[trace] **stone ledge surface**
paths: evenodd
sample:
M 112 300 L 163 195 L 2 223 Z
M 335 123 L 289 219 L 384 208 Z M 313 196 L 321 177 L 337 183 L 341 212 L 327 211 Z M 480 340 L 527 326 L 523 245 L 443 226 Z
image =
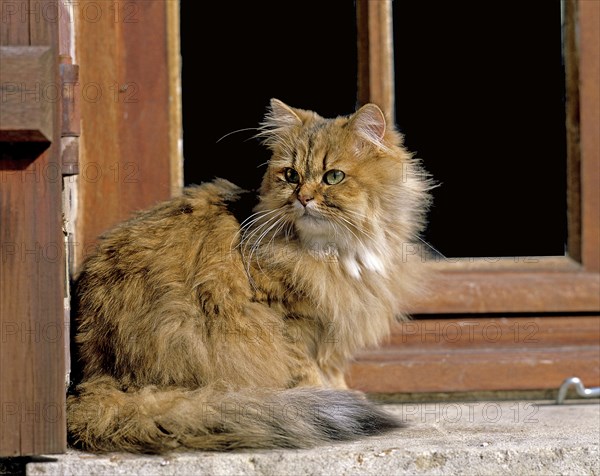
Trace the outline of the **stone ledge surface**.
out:
M 330 445 L 307 450 L 246 451 L 225 453 L 195 452 L 176 453 L 160 456 L 144 456 L 116 453 L 98 455 L 70 450 L 67 454 L 47 456 L 54 461 L 28 463 L 27 475 L 61 476 L 74 475 L 96 476 L 121 475 L 238 475 L 242 476 L 383 475 L 600 475 L 600 405 L 598 400 L 571 400 L 560 406 L 549 401 L 543 402 L 522 401 L 455 403 L 430 403 L 386 405 L 387 409 L 400 417 L 406 424 L 405 428 L 386 435 L 349 443 Z

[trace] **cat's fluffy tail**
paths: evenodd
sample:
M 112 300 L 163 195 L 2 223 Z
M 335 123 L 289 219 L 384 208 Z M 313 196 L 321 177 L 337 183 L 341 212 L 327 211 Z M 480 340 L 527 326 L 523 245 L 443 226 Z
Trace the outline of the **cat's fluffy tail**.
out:
M 78 386 L 78 393 L 69 397 L 67 403 L 68 430 L 71 443 L 75 446 L 90 451 L 122 451 L 152 453 L 160 453 L 180 448 L 208 450 L 227 450 L 239 448 L 303 448 L 334 441 L 350 440 L 387 431 L 399 427 L 398 421 L 367 400 L 360 392 L 314 388 L 298 388 L 274 391 L 263 389 L 224 392 L 209 388 L 201 388 L 196 390 L 147 388 L 123 391 L 111 377 L 101 377 Z

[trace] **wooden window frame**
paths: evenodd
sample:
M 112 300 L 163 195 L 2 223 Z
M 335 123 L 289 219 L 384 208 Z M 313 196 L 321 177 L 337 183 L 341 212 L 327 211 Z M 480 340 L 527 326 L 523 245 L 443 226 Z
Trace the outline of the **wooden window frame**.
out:
M 600 383 L 600 247 L 600 201 L 598 195 L 600 168 L 600 145 L 597 131 L 600 123 L 599 70 L 600 47 L 599 43 L 600 3 L 572 0 L 564 2 L 567 88 L 567 108 L 569 241 L 566 256 L 546 257 L 424 259 L 416 248 L 412 259 L 423 259 L 433 272 L 431 292 L 413 308 L 414 322 L 397 326 L 389 343 L 378 350 L 362 354 L 348 372 L 352 386 L 371 392 L 432 392 L 543 389 L 557 388 L 563 379 L 575 373 L 591 386 Z M 394 119 L 394 93 L 392 15 L 392 1 L 358 0 L 357 5 L 359 48 L 359 103 L 376 102 Z M 528 328 L 535 331 L 531 341 L 526 341 L 523 332 Z M 579 328 L 586 332 L 572 332 Z
M 92 21 L 80 16 L 91 16 L 100 6 L 92 0 L 80 0 L 76 10 L 80 17 L 77 22 L 76 38 L 81 83 L 93 97 L 80 103 L 83 122 L 80 152 L 80 173 L 77 179 L 78 196 L 73 251 L 72 270 L 77 270 L 87 254 L 93 250 L 98 236 L 118 223 L 131 217 L 133 211 L 146 208 L 180 193 L 183 185 L 183 169 L 179 29 L 179 1 L 157 2 L 137 1 L 109 4 L 99 11 L 99 18 Z M 97 54 L 100 47 L 104 53 Z

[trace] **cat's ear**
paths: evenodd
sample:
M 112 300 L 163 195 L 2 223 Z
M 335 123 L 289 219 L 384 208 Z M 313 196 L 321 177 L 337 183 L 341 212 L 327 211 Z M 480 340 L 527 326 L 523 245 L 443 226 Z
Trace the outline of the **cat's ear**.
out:
M 280 130 L 295 126 L 302 126 L 303 121 L 295 110 L 278 99 L 274 98 L 270 100 L 270 108 L 265 118 L 265 124 L 269 126 L 272 130 Z
M 381 145 L 386 131 L 386 121 L 385 116 L 381 109 L 375 104 L 370 103 L 361 107 L 350 119 L 350 123 L 355 133 L 367 141 L 379 146 Z

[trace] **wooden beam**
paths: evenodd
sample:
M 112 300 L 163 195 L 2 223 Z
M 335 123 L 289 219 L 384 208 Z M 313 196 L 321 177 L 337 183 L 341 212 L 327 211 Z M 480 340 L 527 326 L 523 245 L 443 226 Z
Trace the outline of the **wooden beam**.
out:
M 557 389 L 565 378 L 578 375 L 588 386 L 600 386 L 600 316 L 577 317 L 573 316 L 518 317 L 508 316 L 489 318 L 473 318 L 462 316 L 449 319 L 419 319 L 397 325 L 388 343 L 379 349 L 360 354 L 349 369 L 348 382 L 351 387 L 374 393 L 460 392 Z
M 429 288 L 420 300 L 410 310 L 414 313 L 470 313 L 525 312 L 600 312 L 600 276 L 596 273 L 583 272 L 537 271 L 491 271 L 492 265 L 488 271 L 441 272 L 431 277 L 431 282 Z
M 169 82 L 168 92 L 169 98 L 169 152 L 171 168 L 171 195 L 179 194 L 184 184 L 183 167 L 183 136 L 182 113 L 182 93 L 180 39 L 179 1 L 169 1 L 167 5 L 167 51 Z
M 580 60 L 579 55 L 579 42 L 577 36 L 578 25 L 577 14 L 578 0 L 566 0 L 563 4 L 563 16 L 564 20 L 563 29 L 563 54 L 565 70 L 565 89 L 567 157 L 567 250 L 570 257 L 578 262 L 582 262 L 581 209 L 581 164 L 580 129 L 580 106 L 579 73 Z
M 42 142 L 49 145 L 53 137 L 53 111 L 55 104 L 60 100 L 62 92 L 59 84 L 52 75 L 55 58 L 55 51 L 49 46 L 1 46 L 0 51 L 0 57 L 2 65 L 0 69 L 0 102 L 3 110 L 0 116 L 0 142 Z
M 105 8 L 95 21 L 78 20 L 77 47 L 82 99 L 81 105 L 82 127 L 80 142 L 79 208 L 76 237 L 76 268 L 89 249 L 93 249 L 96 237 L 117 223 L 130 217 L 135 210 L 146 208 L 171 196 L 182 180 L 179 176 L 181 156 L 174 130 L 181 127 L 170 121 L 177 112 L 177 106 L 172 105 L 179 99 L 174 94 L 168 56 L 175 53 L 175 47 L 166 40 L 170 34 L 167 10 L 175 7 L 176 2 L 155 2 L 137 1 L 105 4 L 86 0 L 80 3 L 79 12 Z
M 386 114 L 393 123 L 395 115 L 394 96 L 393 38 L 392 29 L 392 0 L 357 0 L 358 59 L 358 104 L 362 105 L 369 102 L 377 104 Z

